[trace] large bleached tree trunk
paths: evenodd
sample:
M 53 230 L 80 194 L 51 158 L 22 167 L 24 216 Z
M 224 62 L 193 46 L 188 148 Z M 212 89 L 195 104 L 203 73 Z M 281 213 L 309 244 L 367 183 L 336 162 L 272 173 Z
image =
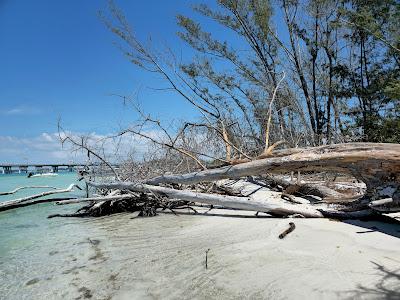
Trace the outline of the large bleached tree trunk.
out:
M 216 194 L 202 193 L 186 190 L 179 190 L 171 188 L 151 185 L 128 182 L 121 182 L 119 183 L 110 183 L 102 184 L 90 183 L 91 186 L 98 188 L 103 188 L 124 190 L 128 190 L 136 192 L 150 192 L 165 196 L 171 199 L 183 200 L 191 202 L 195 202 L 213 205 L 218 205 L 231 208 L 269 213 L 282 216 L 296 214 L 300 214 L 306 217 L 323 217 L 323 215 L 317 210 L 305 204 L 294 204 L 283 200 L 277 192 L 270 191 L 265 189 L 262 196 L 260 192 L 246 196 L 233 196 Z
M 291 149 L 276 151 L 273 156 L 235 165 L 184 174 L 166 175 L 153 178 L 143 182 L 125 182 L 119 181 L 102 183 L 88 181 L 89 185 L 101 191 L 102 197 L 79 199 L 61 203 L 89 202 L 88 208 L 84 207 L 72 216 L 90 215 L 97 216 L 121 211 L 136 211 L 142 209 L 149 209 L 154 212 L 159 208 L 174 208 L 194 202 L 222 206 L 227 208 L 240 209 L 268 213 L 274 216 L 285 216 L 298 215 L 308 217 L 358 218 L 375 214 L 400 211 L 400 145 L 393 144 L 352 143 L 317 147 L 305 149 Z M 299 197 L 287 192 L 274 191 L 261 182 L 249 180 L 248 176 L 260 176 L 270 174 L 287 173 L 293 171 L 330 171 L 349 174 L 366 184 L 366 193 L 352 198 L 341 197 L 341 193 L 327 187 L 319 189 L 320 198 Z M 36 203 L 36 198 L 52 194 L 70 191 L 75 186 L 71 185 L 68 189 L 50 191 L 29 197 L 10 201 L 0 204 L 0 211 L 12 208 Z M 191 190 L 189 185 L 212 181 L 217 190 L 210 192 L 199 192 Z M 318 185 L 298 182 L 301 185 L 318 189 Z M 325 200 L 326 195 L 337 199 L 330 201 Z
M 252 161 L 236 165 L 184 174 L 166 175 L 157 177 L 147 180 L 145 184 L 128 182 L 121 182 L 101 184 L 90 183 L 98 188 L 119 189 L 160 194 L 168 198 L 211 204 L 221 205 L 225 207 L 259 211 L 270 213 L 274 215 L 285 216 L 299 214 L 306 217 L 320 217 L 357 218 L 378 213 L 400 211 L 399 195 L 400 175 L 400 145 L 392 144 L 353 143 L 349 144 L 332 145 L 303 149 L 290 149 L 278 151 L 271 157 Z M 271 173 L 283 173 L 292 171 L 331 171 L 349 174 L 366 184 L 366 192 L 364 196 L 358 199 L 336 199 L 335 203 L 313 202 L 297 197 L 282 197 L 283 193 L 275 192 L 244 179 L 247 176 L 261 175 Z M 201 182 L 216 182 L 219 187 L 233 195 L 227 196 L 196 192 L 165 187 L 156 186 L 162 184 L 176 184 L 189 185 Z M 226 179 L 238 179 L 234 181 L 226 181 Z
M 213 205 L 217 205 L 229 208 L 268 213 L 274 216 L 284 216 L 299 215 L 309 218 L 334 217 L 339 218 L 358 218 L 372 215 L 376 212 L 368 206 L 368 202 L 364 201 L 355 202 L 350 205 L 339 204 L 319 203 L 314 204 L 308 200 L 298 197 L 292 197 L 288 198 L 282 197 L 282 193 L 272 191 L 266 188 L 244 180 L 225 180 L 217 182 L 217 186 L 231 194 L 236 194 L 237 196 L 203 193 L 196 192 L 188 190 L 179 190 L 171 188 L 130 182 L 104 183 L 90 183 L 90 185 L 96 188 L 126 190 L 145 193 L 148 192 L 160 195 L 170 199 L 183 200 L 187 201 Z
M 272 157 L 253 161 L 232 166 L 226 166 L 221 168 L 183 174 L 171 175 L 164 175 L 148 180 L 147 184 L 157 185 L 165 183 L 184 184 L 193 184 L 231 178 L 239 178 L 247 176 L 261 175 L 269 173 L 278 173 L 294 171 L 332 171 L 349 174 L 366 184 L 367 188 L 366 196 L 372 198 L 377 198 L 392 197 L 394 202 L 398 202 L 400 197 L 399 187 L 400 185 L 400 144 L 352 143 L 300 149 L 290 149 L 277 151 Z
M 221 180 L 216 183 L 218 187 L 226 191 L 230 194 L 246 196 L 247 194 L 250 199 L 263 202 L 266 198 L 272 204 L 274 204 L 273 209 L 269 211 L 270 214 L 284 216 L 297 215 L 308 216 L 301 213 L 299 210 L 300 206 L 304 212 L 305 207 L 309 211 L 318 212 L 321 217 L 346 218 L 356 218 L 370 216 L 376 213 L 374 210 L 369 207 L 369 201 L 363 200 L 355 201 L 351 203 L 326 203 L 315 200 L 309 200 L 299 197 L 285 195 L 279 192 L 270 191 L 269 189 L 245 180 Z

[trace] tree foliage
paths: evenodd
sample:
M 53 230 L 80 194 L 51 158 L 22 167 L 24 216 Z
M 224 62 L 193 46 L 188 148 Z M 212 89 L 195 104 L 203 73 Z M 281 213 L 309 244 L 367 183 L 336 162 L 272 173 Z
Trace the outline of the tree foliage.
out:
M 259 155 L 260 150 L 268 146 L 268 141 L 286 141 L 290 146 L 315 145 L 359 140 L 377 142 L 400 142 L 399 104 L 400 100 L 400 2 L 393 0 L 218 0 L 215 5 L 199 4 L 193 7 L 194 14 L 190 16 L 177 15 L 178 36 L 193 49 L 191 60 L 178 61 L 170 49 L 155 51 L 137 39 L 121 12 L 111 2 L 110 6 L 111 18 L 104 17 L 105 23 L 126 44 L 120 46 L 132 63 L 143 69 L 160 75 L 172 90 L 195 107 L 203 120 L 198 123 L 186 123 L 182 129 L 201 128 L 216 133 L 225 149 L 227 160 Z

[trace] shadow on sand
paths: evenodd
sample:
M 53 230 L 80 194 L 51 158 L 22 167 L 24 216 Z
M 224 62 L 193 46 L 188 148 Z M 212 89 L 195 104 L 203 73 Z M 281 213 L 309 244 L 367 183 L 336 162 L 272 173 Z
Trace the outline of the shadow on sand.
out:
M 214 209 L 205 212 L 201 211 L 202 212 L 195 213 L 192 211 L 190 211 L 174 210 L 175 214 L 179 216 L 180 215 L 188 215 L 202 217 L 209 217 L 214 216 L 232 218 L 265 218 L 272 219 L 276 218 L 272 216 L 267 214 L 261 213 L 260 212 L 257 216 L 255 211 L 253 214 L 247 214 L 233 213 L 235 210 L 228 210 L 232 213 L 228 213 L 227 214 L 225 209 L 224 212 L 218 212 L 219 209 Z M 173 212 L 165 210 L 159 213 L 168 214 L 174 214 Z M 240 211 L 241 210 L 237 210 L 239 213 Z
M 383 215 L 375 216 L 376 217 L 366 218 L 361 220 L 357 219 L 349 220 L 345 220 L 342 222 L 353 225 L 367 229 L 368 230 L 361 230 L 356 232 L 359 234 L 369 234 L 375 232 L 380 232 L 400 239 L 400 221 L 395 218 Z
M 380 232 L 400 239 L 400 221 L 396 218 L 391 217 L 382 215 L 372 217 L 360 219 L 356 219 L 342 220 L 342 222 L 359 227 L 365 228 L 367 230 L 360 230 L 355 233 L 359 234 L 367 234 L 375 232 Z M 264 218 L 272 219 L 277 218 L 271 215 L 262 213 L 256 214 L 255 213 L 249 214 L 243 214 L 241 210 L 224 210 L 220 212 L 218 210 L 220 209 L 214 209 L 207 211 L 199 211 L 199 213 L 195 213 L 192 211 L 175 210 L 176 215 L 189 215 L 203 217 L 209 217 L 214 216 L 232 218 Z M 165 210 L 160 213 L 166 214 L 175 214 L 169 211 Z M 228 211 L 231 213 L 226 213 Z
M 349 299 L 381 299 L 396 300 L 400 299 L 400 268 L 395 270 L 390 270 L 383 266 L 375 262 L 370 262 L 374 264 L 378 275 L 381 276 L 380 280 L 374 285 L 376 286 L 368 287 L 363 285 L 359 285 L 356 290 L 350 291 L 351 297 L 350 295 Z

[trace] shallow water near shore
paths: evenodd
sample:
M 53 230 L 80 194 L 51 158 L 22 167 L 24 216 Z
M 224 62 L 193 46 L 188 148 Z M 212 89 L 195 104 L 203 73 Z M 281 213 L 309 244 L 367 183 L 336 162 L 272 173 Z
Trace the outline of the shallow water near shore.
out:
M 53 229 L 51 223 L 45 222 L 47 215 L 59 211 L 64 211 L 68 208 L 61 206 L 55 206 L 51 203 L 46 203 L 2 212 L 0 212 L 0 263 L 7 258 L 10 253 L 15 251 L 28 245 L 33 245 L 38 242 L 37 238 L 41 237 L 45 237 L 47 233 Z M 72 183 L 78 183 L 76 173 L 65 173 L 55 177 L 27 178 L 25 174 L 5 175 L 0 175 L 0 191 L 10 191 L 18 187 L 27 186 L 50 186 L 58 188 L 66 188 Z M 5 201 L 36 194 L 50 189 L 47 188 L 22 189 L 15 194 L 0 196 L 0 201 Z M 47 197 L 74 197 L 83 195 L 82 191 L 76 190 L 69 193 L 59 194 Z
M 367 222 L 359 221 L 337 222 L 326 219 L 276 219 L 265 217 L 254 217 L 254 213 L 234 211 L 200 209 L 197 216 L 185 210 L 178 216 L 169 213 L 150 218 L 135 218 L 135 214 L 121 214 L 98 218 L 62 218 L 46 219 L 47 215 L 56 212 L 72 212 L 80 206 L 55 206 L 50 203 L 0 213 L 0 299 L 221 299 L 395 299 L 399 297 L 400 279 L 400 227 L 397 223 Z M 277 236 L 287 228 L 289 221 L 294 221 L 296 229 L 281 241 Z M 74 177 L 65 177 L 59 187 L 66 187 Z M 205 267 L 205 257 L 207 249 L 208 263 Z
M 75 230 L 79 232 L 84 232 L 85 228 L 79 224 L 83 222 L 78 219 L 73 220 L 53 221 L 48 220 L 47 216 L 52 213 L 72 211 L 77 207 L 54 206 L 51 202 L 12 210 L 0 212 L 0 298 L 8 299 L 24 295 L 23 290 L 24 285 L 38 273 L 46 273 L 48 266 L 48 253 L 47 249 L 51 249 L 52 245 L 62 244 L 68 241 Z M 29 178 L 24 174 L 0 175 L 0 191 L 9 191 L 22 186 L 50 186 L 60 188 L 65 188 L 72 183 L 78 183 L 76 173 L 61 173 L 56 177 L 45 177 Z M 14 194 L 0 196 L 0 201 L 6 201 L 39 193 L 48 190 L 48 188 L 23 189 Z M 74 197 L 83 195 L 82 191 L 77 191 L 56 195 L 48 197 Z M 13 293 L 21 295 L 12 297 Z

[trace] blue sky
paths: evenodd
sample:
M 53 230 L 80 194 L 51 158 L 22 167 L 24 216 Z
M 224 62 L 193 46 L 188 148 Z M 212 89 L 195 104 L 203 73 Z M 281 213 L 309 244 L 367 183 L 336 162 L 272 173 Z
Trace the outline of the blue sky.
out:
M 51 153 L 43 146 L 35 150 L 30 141 L 37 143 L 41 141 L 46 144 L 57 130 L 57 121 L 60 116 L 64 127 L 73 132 L 94 132 L 101 135 L 108 134 L 135 119 L 135 113 L 123 106 L 120 100 L 109 95 L 114 93 L 127 95 L 140 91 L 138 99 L 145 111 L 154 113 L 163 120 L 187 118 L 193 116 L 193 110 L 174 94 L 153 91 L 148 87 L 160 87 L 160 81 L 130 64 L 113 43 L 118 40 L 104 27 L 97 14 L 99 10 L 106 10 L 108 4 L 103 0 L 99 1 L 89 0 L 84 1 L 72 0 L 64 1 L 42 0 L 33 1 L 11 0 L 0 0 L 0 162 L 36 161 L 66 159 L 61 153 Z M 176 0 L 163 1 L 153 0 L 141 1 L 115 0 L 116 4 L 123 10 L 139 38 L 146 39 L 150 33 L 154 41 L 158 40 L 171 46 L 176 51 L 184 51 L 182 43 L 175 34 L 178 29 L 175 22 L 176 13 L 192 14 L 190 1 Z M 51 144 L 52 152 L 59 146 Z M 21 151 L 21 142 L 24 146 Z
M 118 40 L 106 27 L 97 15 L 99 11 L 107 12 L 107 0 L 70 0 L 66 1 L 42 0 L 29 1 L 25 0 L 0 0 L 0 163 L 34 162 L 39 163 L 60 162 L 78 158 L 61 149 L 57 136 L 57 123 L 60 117 L 64 128 L 74 134 L 90 133 L 94 136 L 103 136 L 115 133 L 121 128 L 135 121 L 137 116 L 134 111 L 123 106 L 121 99 L 110 95 L 138 95 L 137 100 L 144 111 L 167 123 L 173 120 L 189 120 L 196 117 L 196 111 L 177 94 L 153 90 L 165 86 L 160 79 L 133 66 L 123 55 L 115 44 Z M 192 16 L 196 20 L 205 20 L 194 14 L 192 4 L 206 3 L 211 6 L 217 5 L 215 0 L 145 0 L 115 0 L 116 5 L 122 9 L 138 38 L 144 41 L 151 35 L 154 48 L 160 49 L 166 45 L 172 48 L 173 52 L 186 58 L 194 54 L 177 36 L 176 14 Z M 212 32 L 216 38 L 229 39 L 240 48 L 244 43 L 233 34 L 208 21 L 205 29 Z M 283 26 L 277 26 L 278 33 L 282 34 Z

